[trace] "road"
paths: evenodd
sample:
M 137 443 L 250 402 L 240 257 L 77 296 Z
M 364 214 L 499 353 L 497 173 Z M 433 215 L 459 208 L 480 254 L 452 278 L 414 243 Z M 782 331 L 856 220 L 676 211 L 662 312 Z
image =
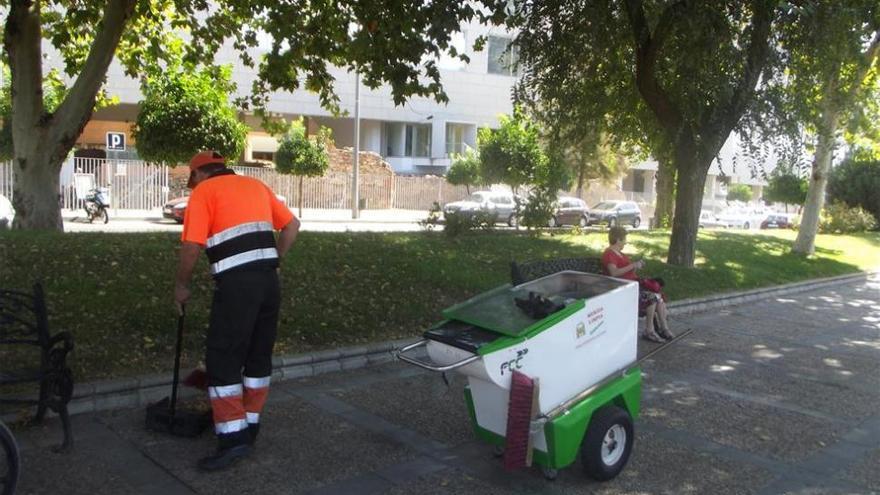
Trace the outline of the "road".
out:
M 561 471 L 557 481 L 546 481 L 537 468 L 508 473 L 492 455 L 492 449 L 473 438 L 462 394 L 463 380 L 454 376 L 449 387 L 436 375 L 396 363 L 280 383 L 273 386 L 256 455 L 229 471 L 207 475 L 194 470 L 195 459 L 211 450 L 214 440 L 207 434 L 193 441 L 143 431 L 143 410 L 122 410 L 75 417 L 76 451 L 66 455 L 51 454 L 48 447 L 59 439 L 57 419 L 44 428 L 18 428 L 24 459 L 24 473 L 20 493 L 135 494 L 315 493 L 320 494 L 682 494 L 867 494 L 880 492 L 880 323 L 880 279 L 868 280 L 676 319 L 675 327 L 694 329 L 690 336 L 654 357 L 643 366 L 644 390 L 633 455 L 620 477 L 603 484 L 584 477 L 578 464 Z

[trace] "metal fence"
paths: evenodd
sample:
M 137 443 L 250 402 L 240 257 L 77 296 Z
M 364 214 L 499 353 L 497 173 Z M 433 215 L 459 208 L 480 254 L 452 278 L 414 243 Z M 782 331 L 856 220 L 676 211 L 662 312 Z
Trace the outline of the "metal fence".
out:
M 441 204 L 462 199 L 467 196 L 467 189 L 463 186 L 453 186 L 447 183 L 443 177 L 421 176 L 407 177 L 403 176 L 358 174 L 359 196 L 362 207 L 368 209 L 386 209 L 390 208 L 424 210 L 429 209 L 435 201 Z M 303 207 L 319 209 L 345 209 L 351 207 L 351 197 L 352 177 L 350 173 L 331 172 L 321 177 L 302 179 Z M 286 197 L 290 206 L 299 205 L 299 177 L 280 174 L 271 169 L 265 169 L 249 167 L 232 167 L 237 173 L 258 178 L 279 194 Z
M 64 163 L 60 176 L 60 192 L 63 208 L 76 209 L 79 205 L 73 181 L 74 173 L 92 174 L 98 187 L 110 187 L 111 207 L 115 209 L 129 209 L 148 210 L 160 208 L 169 199 L 187 193 L 185 187 L 187 172 L 185 167 L 170 172 L 168 167 L 151 165 L 141 161 L 109 159 L 73 158 Z M 427 210 L 436 202 L 442 204 L 463 199 L 468 195 L 467 187 L 450 185 L 442 176 L 404 176 L 359 174 L 359 193 L 362 209 L 398 209 Z M 303 208 L 318 209 L 346 209 L 351 207 L 351 190 L 352 178 L 350 173 L 331 172 L 321 177 L 302 179 Z M 299 177 L 277 173 L 274 169 L 234 166 L 236 173 L 260 179 L 278 194 L 284 196 L 291 207 L 299 205 Z M 590 206 L 604 199 L 628 199 L 638 201 L 645 215 L 653 214 L 652 199 L 642 194 L 622 191 L 612 186 L 592 183 L 584 189 L 584 198 Z M 11 163 L 0 163 L 0 194 L 12 198 L 13 172 Z
M 13 189 L 13 168 L 11 162 L 0 163 L 0 193 L 11 200 Z
M 159 208 L 168 200 L 169 184 L 169 176 L 167 167 L 156 166 L 133 160 L 100 159 L 90 158 L 73 158 L 66 161 L 62 166 L 59 179 L 59 192 L 62 208 L 75 209 L 81 207 L 74 181 L 74 174 L 93 175 L 95 187 L 109 187 L 111 207 L 115 209 L 142 209 L 146 210 Z M 10 198 L 13 196 L 13 168 L 11 162 L 0 163 L 0 193 Z

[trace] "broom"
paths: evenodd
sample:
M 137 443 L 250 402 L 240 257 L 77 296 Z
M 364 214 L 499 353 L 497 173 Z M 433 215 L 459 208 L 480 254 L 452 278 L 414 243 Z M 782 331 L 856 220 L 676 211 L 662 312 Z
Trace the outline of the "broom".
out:
M 513 470 L 530 466 L 532 462 L 532 442 L 530 432 L 530 424 L 538 409 L 538 380 L 517 371 L 513 371 L 508 407 L 508 416 L 506 430 L 506 440 L 503 463 L 506 470 Z

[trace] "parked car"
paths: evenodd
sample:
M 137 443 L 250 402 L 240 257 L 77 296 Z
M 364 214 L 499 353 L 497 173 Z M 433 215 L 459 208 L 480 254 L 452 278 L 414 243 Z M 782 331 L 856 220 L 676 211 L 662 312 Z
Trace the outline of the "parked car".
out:
M 622 225 L 630 225 L 636 229 L 641 223 L 641 213 L 637 203 L 630 201 L 604 201 L 599 203 L 590 209 L 588 219 L 588 225 L 599 224 L 608 224 L 609 226 Z
M 731 226 L 726 222 L 719 219 L 712 213 L 708 211 L 703 210 L 700 214 L 699 221 L 699 228 L 728 228 Z
M 11 203 L 9 199 L 2 195 L 0 195 L 0 229 L 10 229 L 15 215 L 15 212 Z
M 792 228 L 794 227 L 793 223 L 788 215 L 780 213 L 772 213 L 765 218 L 760 224 L 760 228 L 762 229 L 781 228 L 779 229 L 788 228 Z
M 548 227 L 555 227 L 565 225 L 578 225 L 585 228 L 589 223 L 589 209 L 584 201 L 578 198 L 572 197 L 561 197 L 556 201 L 554 212 L 548 223 Z
M 497 222 L 505 222 L 510 226 L 515 226 L 517 223 L 517 198 L 511 193 L 505 192 L 479 191 L 473 193 L 463 200 L 449 203 L 444 206 L 443 210 L 444 216 L 453 215 L 463 215 L 470 216 L 479 211 L 495 213 Z
M 770 212 L 765 207 L 732 207 L 721 212 L 718 216 L 718 220 L 728 223 L 729 227 L 736 228 L 750 229 L 759 226 Z
M 179 223 L 183 223 L 186 209 L 188 202 L 189 196 L 185 196 L 170 200 L 163 206 L 163 217 L 167 219 L 171 219 Z M 287 204 L 287 200 L 284 196 L 276 194 L 276 197 L 283 203 Z

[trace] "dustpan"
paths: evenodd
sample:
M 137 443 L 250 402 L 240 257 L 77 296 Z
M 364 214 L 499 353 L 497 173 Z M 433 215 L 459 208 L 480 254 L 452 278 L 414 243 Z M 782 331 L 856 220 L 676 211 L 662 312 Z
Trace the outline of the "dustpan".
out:
M 185 407 L 178 407 L 177 401 L 182 340 L 185 313 L 182 309 L 178 319 L 176 349 L 171 396 L 163 399 L 147 407 L 145 424 L 147 429 L 153 431 L 167 433 L 177 436 L 188 437 L 197 437 L 212 423 L 211 410 L 196 410 Z

